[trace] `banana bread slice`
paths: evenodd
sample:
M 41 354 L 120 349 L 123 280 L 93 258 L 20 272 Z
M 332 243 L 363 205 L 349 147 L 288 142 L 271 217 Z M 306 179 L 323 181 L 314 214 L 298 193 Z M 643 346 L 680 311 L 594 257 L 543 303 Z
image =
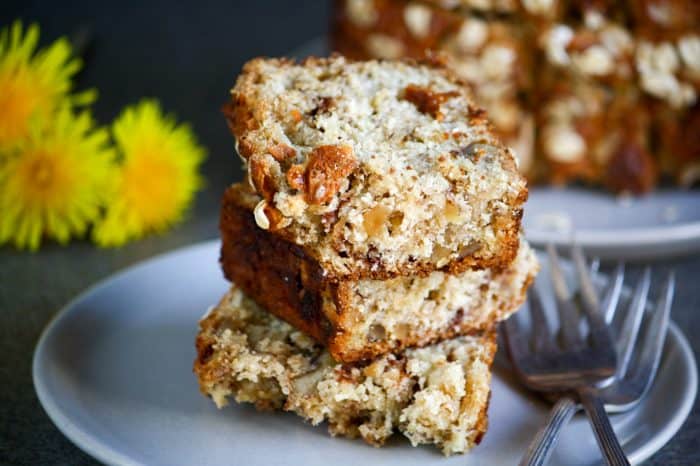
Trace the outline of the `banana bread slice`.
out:
M 325 279 L 323 268 L 300 247 L 256 226 L 253 212 L 240 203 L 244 186 L 235 185 L 225 193 L 221 215 L 222 253 L 221 260 L 225 276 L 240 287 L 252 298 L 276 315 L 313 337 L 327 347 L 334 358 L 344 362 L 372 359 L 378 355 L 482 330 L 507 317 L 521 305 L 527 288 L 538 269 L 537 258 L 524 240 L 514 261 L 503 270 L 470 270 L 457 275 L 436 271 L 426 276 L 398 277 L 384 280 L 364 279 L 331 282 Z
M 232 91 L 232 102 L 225 110 L 240 153 L 246 163 L 250 183 L 258 195 L 255 209 L 257 225 L 304 247 L 332 278 L 388 278 L 400 275 L 424 274 L 439 269 L 457 273 L 472 268 L 500 267 L 511 262 L 517 250 L 522 207 L 527 195 L 526 183 L 518 172 L 513 154 L 494 137 L 483 111 L 473 104 L 467 87 L 439 63 L 418 63 L 414 61 L 378 61 L 356 62 L 337 56 L 329 58 L 311 58 L 299 64 L 285 59 L 255 59 L 246 64 Z
M 487 428 L 487 410 L 490 393 L 490 368 L 496 349 L 495 331 L 491 330 L 478 336 L 465 336 L 419 349 L 411 349 L 399 355 L 387 354 L 369 363 L 355 365 L 336 363 L 328 352 L 306 335 L 259 307 L 234 285 L 217 306 L 201 322 L 196 344 L 198 354 L 194 367 L 203 394 L 211 397 L 218 407 L 226 406 L 228 398 L 255 404 L 258 409 L 282 409 L 294 412 L 315 425 L 327 420 L 330 434 L 351 437 L 360 436 L 369 443 L 379 447 L 397 429 L 414 444 L 435 444 L 447 455 L 465 452 L 479 443 Z

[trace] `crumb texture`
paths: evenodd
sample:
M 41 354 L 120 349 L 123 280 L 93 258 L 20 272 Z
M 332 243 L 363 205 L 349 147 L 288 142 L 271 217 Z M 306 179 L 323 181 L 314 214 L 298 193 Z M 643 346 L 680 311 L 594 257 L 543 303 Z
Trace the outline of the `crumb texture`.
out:
M 220 228 L 222 239 L 221 262 L 226 278 L 235 283 L 249 296 L 261 305 L 325 345 L 336 360 L 347 362 L 370 359 L 387 352 L 396 352 L 408 346 L 422 346 L 439 340 L 482 330 L 507 317 L 522 304 L 527 289 L 538 269 L 536 257 L 525 240 L 521 240 L 516 259 L 503 269 L 470 270 L 454 275 L 439 271 L 422 276 L 401 276 L 384 280 L 363 279 L 332 282 L 325 280 L 321 266 L 300 247 L 258 227 L 250 210 L 240 205 L 239 192 L 233 187 L 226 192 L 222 205 Z
M 444 269 L 454 272 L 469 268 L 505 265 L 515 257 L 522 207 L 527 195 L 526 184 L 518 173 L 513 154 L 494 137 L 482 110 L 473 104 L 467 88 L 441 65 L 403 61 L 383 62 L 379 61 L 353 62 L 341 57 L 310 59 L 301 64 L 275 59 L 256 59 L 246 64 L 232 92 L 232 101 L 226 113 L 240 154 L 246 161 L 258 225 L 308 249 L 331 276 L 385 278 Z
M 282 409 L 294 412 L 315 425 L 327 420 L 330 434 L 360 438 L 379 447 L 397 429 L 414 444 L 434 444 L 447 455 L 465 452 L 479 442 L 487 427 L 486 415 L 489 397 L 490 367 L 496 349 L 495 332 L 489 331 L 479 336 L 465 336 L 419 349 L 411 349 L 399 355 L 385 355 L 367 364 L 351 365 L 338 363 L 312 339 L 260 308 L 234 285 L 217 306 L 201 321 L 197 344 L 198 355 L 194 367 L 203 393 L 211 397 L 218 407 L 226 406 L 228 398 L 255 404 L 259 409 Z
M 539 269 L 536 257 L 529 245 L 522 239 L 518 254 L 513 262 L 505 270 L 497 271 L 490 269 L 469 271 L 456 275 L 434 272 L 425 277 L 399 277 L 388 280 L 361 280 L 349 283 L 338 300 L 343 305 L 339 313 L 343 317 L 339 324 L 342 330 L 331 346 L 331 350 L 338 353 L 341 359 L 354 356 L 373 357 L 384 352 L 399 350 L 407 346 L 423 345 L 432 342 L 485 329 L 508 317 L 520 307 L 524 300 L 527 289 Z

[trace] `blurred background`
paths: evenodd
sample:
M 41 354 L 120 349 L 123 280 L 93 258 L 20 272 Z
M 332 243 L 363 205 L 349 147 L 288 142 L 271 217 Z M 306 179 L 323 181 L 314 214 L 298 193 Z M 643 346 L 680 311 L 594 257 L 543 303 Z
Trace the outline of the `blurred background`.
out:
M 60 2 L 2 1 L 0 5 L 0 24 L 4 26 L 19 18 L 27 24 L 35 22 L 41 26 L 41 46 L 65 35 L 83 51 L 84 68 L 77 78 L 78 89 L 97 88 L 100 94 L 93 108 L 98 123 L 109 124 L 126 104 L 134 103 L 143 97 L 154 97 L 160 101 L 165 111 L 174 113 L 179 120 L 191 124 L 198 139 L 209 153 L 201 171 L 208 181 L 205 190 L 198 194 L 193 215 L 176 229 L 195 229 L 205 237 L 214 237 L 218 200 L 225 186 L 241 178 L 240 161 L 234 152 L 233 141 L 220 110 L 244 62 L 258 55 L 284 55 L 310 39 L 326 34 L 329 24 L 330 2 L 228 1 L 169 2 L 156 0 L 136 2 L 98 2 L 90 1 Z M 51 242 L 46 242 L 42 249 L 51 249 Z
M 241 162 L 234 152 L 233 140 L 220 110 L 244 62 L 253 57 L 285 55 L 315 38 L 326 35 L 330 25 L 332 1 L 285 1 L 281 0 L 168 2 L 160 0 L 144 0 L 137 2 L 106 2 L 84 1 L 49 2 L 4 0 L 0 2 L 0 28 L 17 19 L 41 25 L 41 46 L 67 35 L 83 52 L 84 68 L 77 77 L 77 89 L 99 88 L 99 96 L 92 110 L 99 124 L 109 124 L 125 106 L 148 96 L 158 99 L 165 111 L 174 113 L 180 122 L 188 122 L 209 154 L 200 171 L 207 181 L 204 189 L 197 194 L 191 211 L 184 221 L 161 235 L 150 235 L 117 249 L 101 249 L 84 240 L 73 240 L 66 248 L 51 241 L 44 242 L 39 253 L 20 252 L 11 246 L 0 246 L 0 424 L 0 464 L 96 464 L 74 446 L 53 426 L 36 399 L 31 380 L 31 355 L 41 331 L 63 304 L 92 284 L 122 268 L 159 253 L 217 237 L 219 198 L 227 185 L 242 178 Z M 700 297 L 691 279 L 679 284 L 676 301 L 684 305 L 673 317 L 689 335 L 700 335 L 700 319 L 692 318 L 700 303 Z M 658 453 L 650 464 L 680 464 L 699 434 L 700 424 L 695 420 Z M 668 264 L 677 268 L 679 277 L 697 275 L 698 257 L 685 257 Z M 692 343 L 696 353 L 700 343 L 695 337 Z M 697 415 L 697 403 L 691 416 Z

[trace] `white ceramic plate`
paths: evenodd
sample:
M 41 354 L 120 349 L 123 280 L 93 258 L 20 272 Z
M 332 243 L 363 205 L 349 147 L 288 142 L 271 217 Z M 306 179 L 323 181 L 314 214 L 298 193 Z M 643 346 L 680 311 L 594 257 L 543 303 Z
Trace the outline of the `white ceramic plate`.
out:
M 195 357 L 194 342 L 198 319 L 209 306 L 216 303 L 227 287 L 218 266 L 219 244 L 213 241 L 166 254 L 125 270 L 90 289 L 64 308 L 44 331 L 34 355 L 33 376 L 38 397 L 53 422 L 73 442 L 92 456 L 108 464 L 191 465 L 271 464 L 340 465 L 374 464 L 397 465 L 421 464 L 454 465 L 515 464 L 545 417 L 548 406 L 520 388 L 505 370 L 496 369 L 489 413 L 490 428 L 481 445 L 467 455 L 444 459 L 434 447 L 414 448 L 398 434 L 385 448 L 375 449 L 360 441 L 329 437 L 324 426 L 312 427 L 290 413 L 259 413 L 249 406 L 235 404 L 219 411 L 210 400 L 200 395 L 191 365 Z M 613 416 L 613 423 L 632 462 L 639 463 L 663 446 L 677 431 L 689 413 L 697 390 L 697 369 L 690 347 L 680 330 L 672 324 L 658 378 L 648 398 L 634 412 Z M 598 464 L 601 458 L 586 419 L 578 415 L 564 432 L 552 464 Z
M 581 188 L 555 188 L 533 187 L 525 209 L 524 226 L 527 238 L 535 245 L 542 245 L 548 242 L 563 245 L 569 244 L 574 231 L 577 242 L 585 248 L 588 254 L 594 254 L 604 258 L 623 258 L 627 259 L 660 258 L 700 251 L 700 190 L 685 191 L 672 189 L 660 190 L 643 197 L 617 197 L 605 192 Z
M 665 189 L 656 191 L 644 197 L 619 197 L 601 190 L 581 188 L 552 188 L 532 186 L 524 220 L 525 232 L 528 239 L 533 245 L 543 245 L 549 242 L 559 245 L 569 245 L 574 231 L 578 243 L 590 254 L 606 259 L 650 259 L 663 258 L 700 251 L 700 190 Z M 325 38 L 319 37 L 308 42 L 289 54 L 294 57 L 319 56 L 327 55 L 330 49 Z

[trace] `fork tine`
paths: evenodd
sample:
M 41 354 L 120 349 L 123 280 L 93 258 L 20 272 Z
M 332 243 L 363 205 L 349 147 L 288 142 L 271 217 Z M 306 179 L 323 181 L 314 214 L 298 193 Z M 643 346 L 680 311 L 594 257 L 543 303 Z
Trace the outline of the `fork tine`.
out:
M 559 333 L 563 345 L 571 347 L 576 345 L 581 341 L 579 329 L 579 316 L 577 306 L 572 302 L 570 293 L 560 266 L 559 258 L 556 250 L 552 244 L 548 244 L 547 249 L 550 265 L 551 280 L 554 288 L 560 327 Z
M 554 246 L 550 243 L 546 247 L 550 264 L 551 278 L 556 296 L 560 299 L 566 300 L 570 298 L 570 292 L 565 280 L 563 271 L 560 266 L 560 260 L 557 252 Z
M 527 301 L 530 312 L 533 338 L 534 338 L 533 345 L 534 351 L 539 352 L 550 350 L 552 346 L 552 336 L 549 327 L 548 321 L 540 295 L 536 288 L 532 287 L 529 292 Z
M 580 286 L 580 290 L 583 302 L 588 312 L 596 313 L 600 313 L 599 306 L 599 301 L 597 293 L 592 283 L 583 253 L 581 247 L 577 243 L 573 243 L 571 249 L 571 253 L 575 266 Z
M 599 272 L 600 266 L 600 258 L 596 256 L 591 259 L 589 267 L 589 272 L 591 275 L 595 275 Z
M 583 304 L 583 313 L 588 323 L 589 337 L 592 343 L 597 346 L 608 347 L 613 345 L 609 329 L 601 312 L 599 299 L 596 291 L 593 285 L 582 249 L 578 244 L 573 243 L 571 249 L 571 253 L 578 276 L 580 292 Z
M 614 316 L 618 305 L 624 279 L 625 268 L 624 263 L 619 262 L 617 266 L 601 303 L 601 311 L 605 317 L 606 323 L 611 324 Z
M 651 279 L 651 268 L 647 266 L 634 291 L 632 299 L 628 308 L 618 336 L 618 364 L 617 373 L 619 377 L 626 373 L 638 333 L 647 302 Z
M 628 371 L 633 372 L 635 376 L 639 378 L 638 383 L 644 386 L 643 396 L 651 385 L 656 373 L 660 361 L 669 321 L 675 286 L 675 274 L 670 271 L 662 288 L 659 300 L 657 302 L 646 328 L 646 332 L 639 343 L 638 357 Z

